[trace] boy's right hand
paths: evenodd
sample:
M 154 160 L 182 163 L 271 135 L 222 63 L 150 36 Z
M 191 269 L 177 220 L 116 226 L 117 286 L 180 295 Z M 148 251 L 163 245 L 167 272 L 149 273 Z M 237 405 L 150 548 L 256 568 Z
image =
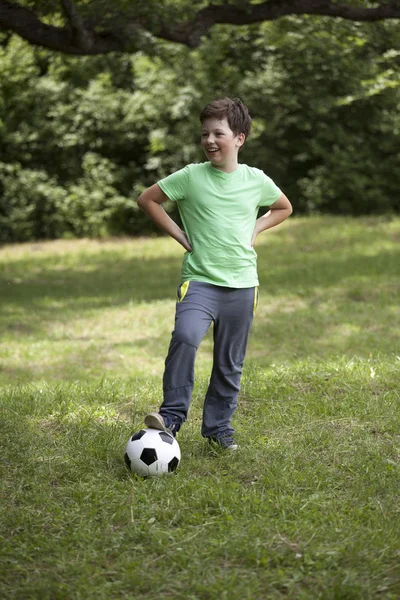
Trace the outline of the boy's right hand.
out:
M 181 237 L 177 240 L 188 252 L 192 252 L 193 250 L 187 235 L 182 229 L 181 231 Z
M 164 210 L 161 205 L 168 200 L 168 196 L 162 191 L 158 184 L 155 184 L 143 192 L 138 199 L 138 206 L 162 229 L 177 241 L 189 252 L 193 251 L 189 240 L 186 234 Z

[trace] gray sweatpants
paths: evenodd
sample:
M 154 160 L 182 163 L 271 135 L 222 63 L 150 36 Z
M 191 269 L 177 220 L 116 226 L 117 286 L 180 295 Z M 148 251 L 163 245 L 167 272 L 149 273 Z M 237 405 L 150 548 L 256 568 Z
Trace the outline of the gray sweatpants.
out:
M 191 280 L 179 286 L 174 329 L 166 360 L 163 381 L 164 400 L 159 410 L 166 424 L 176 432 L 187 417 L 194 384 L 194 368 L 197 349 L 212 323 L 214 324 L 214 344 L 212 373 L 204 402 L 202 432 L 203 437 L 219 437 L 233 434 L 231 419 L 237 407 L 240 384 L 248 337 L 258 297 L 258 288 L 229 288 Z

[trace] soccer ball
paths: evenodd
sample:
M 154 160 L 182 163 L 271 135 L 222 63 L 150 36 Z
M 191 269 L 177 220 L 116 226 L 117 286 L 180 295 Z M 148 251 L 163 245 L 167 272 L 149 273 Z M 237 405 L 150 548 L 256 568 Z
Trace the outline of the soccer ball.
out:
M 127 444 L 124 459 L 126 466 L 132 471 L 141 476 L 148 476 L 161 475 L 165 473 L 170 473 L 176 470 L 180 462 L 181 454 L 179 445 L 175 438 L 169 433 L 150 428 L 148 429 L 143 429 L 131 436 Z

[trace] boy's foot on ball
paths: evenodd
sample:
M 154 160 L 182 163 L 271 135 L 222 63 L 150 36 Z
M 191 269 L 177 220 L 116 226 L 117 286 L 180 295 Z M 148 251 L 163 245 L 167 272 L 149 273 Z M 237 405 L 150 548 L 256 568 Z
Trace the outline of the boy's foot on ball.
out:
M 144 420 L 145 425 L 149 428 L 164 431 L 174 436 L 175 435 L 171 428 L 168 428 L 165 424 L 164 420 L 161 414 L 153 412 L 148 414 L 147 414 Z
M 214 437 L 209 437 L 208 439 L 210 444 L 216 444 L 221 448 L 227 450 L 234 451 L 238 449 L 239 448 L 238 444 L 234 441 L 233 437 L 229 435 L 225 435 L 227 436 L 222 436 L 218 438 Z

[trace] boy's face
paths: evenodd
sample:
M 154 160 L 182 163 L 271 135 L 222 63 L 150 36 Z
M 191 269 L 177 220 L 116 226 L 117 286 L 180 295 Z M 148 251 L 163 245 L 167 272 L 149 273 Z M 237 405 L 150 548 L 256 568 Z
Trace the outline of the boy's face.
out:
M 237 165 L 237 158 L 239 149 L 243 144 L 246 136 L 242 133 L 237 135 L 234 134 L 225 118 L 221 120 L 215 118 L 205 119 L 202 125 L 202 130 L 201 145 L 208 159 L 214 167 L 224 170 L 233 170 Z

